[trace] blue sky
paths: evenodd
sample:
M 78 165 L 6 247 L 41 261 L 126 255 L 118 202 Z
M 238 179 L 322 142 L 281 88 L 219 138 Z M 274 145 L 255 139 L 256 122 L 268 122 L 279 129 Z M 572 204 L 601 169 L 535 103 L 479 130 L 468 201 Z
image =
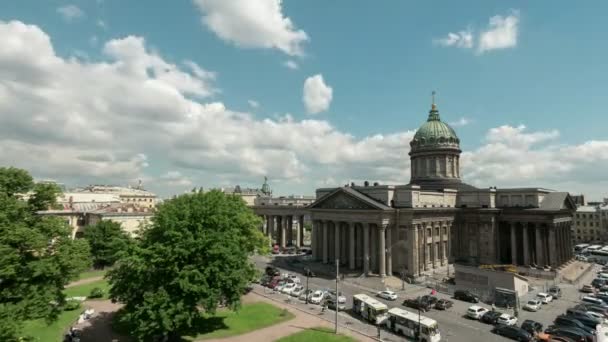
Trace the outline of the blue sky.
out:
M 10 76 L 0 81 L 9 96 L 0 97 L 0 117 L 8 151 L 0 162 L 28 168 L 39 178 L 53 178 L 74 186 L 89 182 L 128 183 L 142 178 L 147 186 L 165 196 L 195 186 L 207 187 L 228 185 L 255 186 L 268 174 L 277 193 L 313 193 L 315 188 L 365 180 L 404 184 L 409 181 L 408 143 L 414 130 L 425 120 L 429 107 L 431 90 L 435 90 L 442 119 L 453 124 L 462 142 L 465 181 L 481 186 L 539 186 L 586 194 L 594 199 L 605 195 L 602 171 L 608 164 L 605 103 L 608 50 L 605 41 L 607 4 L 597 1 L 591 7 L 556 1 L 471 1 L 461 2 L 240 0 L 152 1 L 44 1 L 25 0 L 0 2 L 0 19 L 4 27 L 0 39 L 32 43 L 32 37 L 48 37 L 50 41 L 36 40 L 40 49 L 20 46 L 0 56 L 0 71 Z M 65 128 L 49 135 L 36 126 L 40 122 Z M 303 102 L 306 79 L 311 78 L 309 104 Z M 41 86 L 34 72 L 54 79 Z M 164 88 L 147 92 L 150 79 Z M 29 100 L 27 87 L 37 96 L 34 105 Z M 48 92 L 49 88 L 61 87 L 61 94 Z M 112 67 L 106 72 L 98 72 L 103 65 Z M 165 80 L 158 76 L 170 68 Z M 50 158 L 49 150 L 62 156 Z

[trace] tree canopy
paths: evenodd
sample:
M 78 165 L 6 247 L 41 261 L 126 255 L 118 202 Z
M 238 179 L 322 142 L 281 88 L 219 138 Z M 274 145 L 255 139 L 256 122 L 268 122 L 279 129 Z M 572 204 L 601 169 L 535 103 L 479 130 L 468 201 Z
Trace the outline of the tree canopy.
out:
M 265 253 L 268 243 L 259 228 L 261 221 L 240 197 L 223 194 L 217 190 L 205 193 L 192 193 L 179 196 L 160 205 L 149 227 L 142 232 L 140 243 L 129 246 L 128 253 L 120 259 L 109 273 L 110 291 L 111 298 L 125 304 L 120 322 L 131 327 L 130 332 L 137 340 L 149 340 L 156 336 L 166 336 L 171 340 L 179 340 L 180 336 L 190 331 L 201 316 L 202 312 L 213 313 L 221 302 L 233 309 L 238 309 L 242 292 L 255 275 L 255 269 L 248 257 L 257 250 Z
M 102 268 L 113 265 L 119 257 L 121 252 L 126 251 L 128 247 L 133 241 L 127 233 L 123 231 L 120 223 L 107 220 L 102 220 L 95 224 L 87 227 L 84 233 L 84 237 L 89 243 L 94 266 L 98 268 Z
M 89 266 L 89 248 L 86 241 L 70 240 L 70 230 L 63 219 L 36 215 L 37 206 L 19 199 L 19 195 L 32 191 L 34 187 L 31 177 L 27 171 L 11 168 L 0 168 L 0 341 L 11 341 L 19 336 L 21 324 L 25 319 L 46 318 L 51 321 L 57 316 L 65 300 L 62 292 L 64 285 Z M 41 199 L 38 204 L 46 202 Z

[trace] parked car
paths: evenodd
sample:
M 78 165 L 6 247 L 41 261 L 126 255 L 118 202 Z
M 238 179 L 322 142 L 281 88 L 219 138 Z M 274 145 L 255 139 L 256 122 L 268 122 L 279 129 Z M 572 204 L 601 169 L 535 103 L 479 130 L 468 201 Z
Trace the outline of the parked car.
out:
M 595 278 L 591 283 L 592 286 L 596 288 L 600 288 L 603 286 L 607 285 L 607 283 L 606 279 Z
M 296 286 L 296 288 L 291 291 L 290 295 L 297 298 L 302 294 L 305 290 L 303 286 Z
M 466 290 L 456 290 L 454 294 L 454 298 L 460 300 L 469 302 L 474 303 L 478 303 L 479 301 L 479 297 Z
M 446 310 L 452 307 L 453 306 L 453 302 L 449 300 L 443 299 L 439 299 L 435 304 L 435 308 L 439 310 Z
M 476 305 L 472 305 L 474 306 L 469 307 L 466 313 L 467 317 L 478 320 L 479 319 L 490 310 L 487 309 Z
M 585 331 L 586 333 L 595 334 L 595 329 L 588 327 L 578 320 L 574 318 L 565 316 L 566 315 L 560 315 L 554 320 L 554 324 L 561 327 L 561 326 L 566 327 L 573 327 Z
M 301 282 L 300 278 L 298 276 L 294 275 L 288 275 L 286 280 L 293 283 L 300 284 Z
M 487 311 L 479 320 L 484 323 L 491 324 L 497 324 L 498 317 L 499 318 L 502 314 L 503 313 L 496 311 Z
M 580 290 L 581 292 L 586 293 L 591 293 L 595 292 L 595 288 L 591 285 L 585 284 L 587 285 L 583 285 L 583 286 Z M 603 285 L 602 288 L 604 287 Z
M 282 288 L 281 287 L 279 291 L 286 294 L 290 294 L 297 286 L 297 284 L 293 283 L 288 283 L 286 284 Z
M 392 300 L 392 301 L 397 299 L 397 296 L 395 292 L 387 290 L 383 291 L 378 292 L 377 296 L 388 300 Z
M 504 313 L 500 315 L 497 320 L 497 324 L 511 325 L 510 326 L 516 325 L 517 321 L 517 317 L 515 317 L 505 313 Z
M 608 309 L 608 306 L 603 300 L 598 298 L 594 296 L 585 296 L 581 299 L 581 303 L 587 303 L 603 307 L 607 307 Z
M 600 314 L 607 318 L 608 318 L 608 308 L 588 303 L 583 303 L 585 304 L 579 304 L 573 308 L 580 310 L 595 312 Z
M 532 320 L 526 320 L 521 324 L 521 328 L 527 331 L 533 335 L 535 335 L 542 332 L 544 326 L 540 323 Z
M 542 293 L 538 293 L 536 297 L 537 297 L 537 299 L 541 301 L 543 304 L 547 304 L 551 302 L 553 298 L 552 297 L 550 294 L 541 292 Z
M 313 293 L 312 294 L 309 300 L 310 303 L 317 304 L 321 304 L 325 296 L 325 293 L 322 291 L 318 290 Z
M 573 327 L 561 326 L 550 326 L 544 331 L 552 337 L 565 337 L 570 339 L 576 342 L 594 342 L 594 337 L 589 335 L 588 333 L 582 330 Z
M 542 304 L 540 300 L 536 299 L 532 299 L 527 301 L 523 308 L 525 310 L 535 312 L 539 310 L 541 308 Z
M 335 300 L 331 299 L 327 299 L 329 300 L 326 300 L 327 307 L 332 310 L 336 310 L 336 304 Z M 342 311 L 346 310 L 346 304 L 344 303 L 338 303 L 338 311 Z
M 595 330 L 597 327 L 597 325 L 601 324 L 603 320 L 595 317 L 585 312 L 580 310 L 568 309 L 566 313 L 567 318 L 568 317 L 572 317 L 576 319 L 585 325 Z
M 431 308 L 430 303 L 420 300 L 420 297 L 416 298 L 413 298 L 405 299 L 402 304 L 402 305 L 425 312 L 429 311 Z
M 552 297 L 555 300 L 561 297 L 562 295 L 561 288 L 560 288 L 557 286 L 553 286 L 549 288 L 548 292 Z
M 429 295 L 423 295 L 425 296 L 421 296 L 420 299 L 421 300 L 429 303 L 431 307 L 435 307 L 434 306 L 438 300 L 439 299 L 435 296 Z
M 493 332 L 499 335 L 512 339 L 519 341 L 533 341 L 533 336 L 528 332 L 520 327 L 508 325 L 497 325 L 493 330 Z
M 336 294 L 335 290 L 329 290 L 327 293 L 327 298 L 333 300 L 335 300 L 336 296 Z M 338 295 L 338 302 L 341 303 L 346 303 L 346 298 L 347 297 L 343 296 L 342 292 L 339 292 Z
M 311 297 L 314 292 L 312 289 L 307 289 L 309 290 L 304 290 L 298 297 L 299 300 L 301 300 L 305 301 L 307 297 L 310 300 Z
M 279 270 L 275 267 L 271 266 L 267 266 L 265 269 L 265 274 L 272 277 L 281 275 L 280 274 L 280 270 Z

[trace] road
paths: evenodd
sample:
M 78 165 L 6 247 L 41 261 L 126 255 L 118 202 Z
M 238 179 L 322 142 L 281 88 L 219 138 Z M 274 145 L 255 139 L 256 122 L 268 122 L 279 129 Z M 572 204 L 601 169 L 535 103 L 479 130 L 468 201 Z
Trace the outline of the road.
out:
M 461 342 L 480 341 L 508 341 L 508 339 L 491 333 L 492 326 L 473 320 L 465 318 L 464 314 L 471 304 L 450 298 L 447 294 L 437 293 L 437 297 L 452 300 L 454 303 L 453 307 L 445 311 L 432 310 L 422 315 L 435 319 L 438 323 L 443 341 Z M 530 319 L 540 322 L 545 327 L 551 324 L 555 317 L 565 312 L 567 308 L 576 305 L 579 301 L 581 294 L 575 286 L 567 284 L 560 284 L 563 295 L 560 299 L 543 306 L 543 308 L 537 312 L 520 311 L 518 325 L 526 319 Z M 375 295 L 377 290 L 370 288 L 365 288 L 356 283 L 356 279 L 347 279 L 339 283 L 340 290 L 347 298 L 347 311 L 340 313 L 339 319 L 340 323 L 375 336 L 377 328 L 360 320 L 356 316 L 352 316 L 349 310 L 352 306 L 352 296 L 359 293 Z M 429 288 L 408 284 L 405 292 L 400 289 L 390 289 L 398 293 L 399 298 L 394 302 L 376 298 L 391 307 L 398 307 L 405 308 L 401 304 L 406 297 L 415 297 L 431 293 Z M 278 266 L 282 271 L 299 274 L 288 265 L 281 262 L 281 256 L 270 259 L 259 257 L 254 259 L 256 266 L 262 270 L 271 262 L 273 266 Z M 318 277 L 309 279 L 309 288 L 314 289 L 335 288 L 335 279 Z M 382 330 L 382 341 L 404 341 L 404 338 L 394 335 L 386 330 Z M 310 304 L 298 303 L 297 305 L 310 312 L 319 314 L 320 306 Z M 279 299 L 286 299 L 286 294 L 273 294 L 271 290 L 261 288 L 257 291 L 263 291 L 267 295 Z M 521 299 L 522 307 L 528 298 L 533 297 L 543 289 L 533 290 L 526 298 Z M 590 283 L 596 272 L 590 272 L 581 283 Z M 326 318 L 333 320 L 334 312 L 330 310 L 331 314 L 325 314 Z M 300 277 L 305 287 L 306 279 L 300 272 Z M 415 310 L 407 307 L 407 310 L 413 311 Z M 479 304 L 488 308 L 486 304 Z M 299 301 L 293 299 L 294 303 Z

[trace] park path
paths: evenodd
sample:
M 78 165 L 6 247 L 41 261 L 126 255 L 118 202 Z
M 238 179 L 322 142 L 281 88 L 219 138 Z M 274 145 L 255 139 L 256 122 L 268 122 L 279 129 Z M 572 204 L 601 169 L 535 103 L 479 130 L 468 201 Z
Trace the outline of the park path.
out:
M 313 314 L 305 313 L 290 306 L 270 299 L 253 292 L 251 292 L 243 298 L 243 303 L 260 302 L 266 302 L 275 306 L 286 309 L 296 316 L 288 321 L 261 329 L 240 335 L 225 338 L 198 340 L 200 342 L 241 342 L 264 341 L 275 341 L 281 338 L 310 328 L 317 327 L 333 328 L 333 324 L 316 316 L 319 314 Z M 340 329 L 340 333 L 350 336 L 358 341 L 371 342 L 376 340 L 352 332 L 346 329 Z
M 65 288 L 92 283 L 103 279 L 105 277 L 103 276 L 97 276 L 88 278 L 82 279 L 80 279 L 76 281 L 70 283 L 65 286 Z

